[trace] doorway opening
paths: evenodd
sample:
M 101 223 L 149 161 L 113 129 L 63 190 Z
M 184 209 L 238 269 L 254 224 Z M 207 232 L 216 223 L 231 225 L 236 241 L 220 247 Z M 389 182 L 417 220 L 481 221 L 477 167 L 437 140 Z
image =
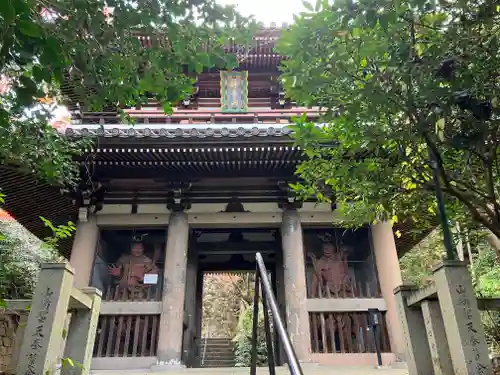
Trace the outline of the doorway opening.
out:
M 251 340 L 253 317 L 253 304 L 255 285 L 256 252 L 260 252 L 264 258 L 275 294 L 277 294 L 279 288 L 275 280 L 274 274 L 281 265 L 279 261 L 281 248 L 274 229 L 219 229 L 205 231 L 197 237 L 196 245 L 201 293 L 198 294 L 199 328 L 198 367 L 241 367 L 250 365 L 251 355 Z M 260 314 L 259 321 L 262 326 L 258 344 L 258 365 L 265 365 L 267 357 L 264 332 L 262 303 L 259 305 Z

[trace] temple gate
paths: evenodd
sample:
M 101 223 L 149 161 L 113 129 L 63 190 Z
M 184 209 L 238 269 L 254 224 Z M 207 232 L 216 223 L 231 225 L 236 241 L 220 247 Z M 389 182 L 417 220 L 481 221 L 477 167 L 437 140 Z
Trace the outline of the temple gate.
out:
M 237 73 L 226 74 L 212 69 L 201 73 L 191 95 L 176 105 L 172 114 L 167 114 L 152 100 L 140 108 L 125 108 L 125 112 L 137 122 L 133 125 L 123 123 L 116 106 L 97 113 L 73 103 L 66 103 L 73 112 L 72 123 L 58 129 L 69 138 L 89 138 L 96 142 L 77 160 L 81 165 L 81 183 L 75 191 L 67 192 L 36 184 L 31 177 L 0 168 L 0 180 L 8 199 L 5 208 L 14 212 L 26 202 L 18 183 L 30 188 L 30 200 L 39 210 L 19 210 L 18 220 L 41 238 L 47 236 L 37 217 L 42 216 L 57 224 L 71 220 L 78 222 L 75 239 L 60 241 L 60 251 L 68 257 L 75 270 L 75 287 L 93 286 L 104 292 L 92 362 L 94 369 L 127 369 L 131 368 L 199 366 L 202 271 L 255 269 L 255 252 L 262 252 L 268 269 L 272 271 L 279 305 L 295 350 L 301 361 L 329 364 L 377 365 L 376 347 L 368 319 L 368 311 L 376 311 L 380 319 L 380 344 L 384 364 L 393 363 L 403 357 L 404 344 L 393 291 L 401 282 L 395 238 L 390 223 L 379 223 L 352 231 L 341 228 L 339 215 L 334 205 L 299 200 L 289 186 L 296 181 L 295 171 L 304 156 L 290 137 L 292 118 L 304 114 L 312 121 L 319 121 L 321 109 L 301 107 L 287 99 L 280 83 L 278 66 L 282 58 L 272 50 L 280 29 L 262 29 L 255 37 L 252 58 L 243 61 Z M 402 251 L 413 244 L 400 242 Z M 235 54 L 236 46 L 228 46 L 228 51 Z

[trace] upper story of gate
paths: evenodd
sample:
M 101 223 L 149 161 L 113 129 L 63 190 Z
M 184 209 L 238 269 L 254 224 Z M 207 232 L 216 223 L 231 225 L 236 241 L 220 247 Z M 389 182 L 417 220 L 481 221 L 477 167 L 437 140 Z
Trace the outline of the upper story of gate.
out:
M 72 124 L 63 129 L 74 136 L 73 130 L 77 133 L 83 129 L 88 129 L 91 133 L 96 124 L 109 129 L 117 125 L 128 125 L 124 119 L 123 113 L 131 124 L 150 125 L 152 129 L 159 129 L 163 124 L 168 128 L 178 124 L 182 129 L 191 125 L 208 127 L 212 124 L 227 124 L 229 128 L 234 128 L 236 124 L 245 128 L 256 125 L 260 128 L 271 127 L 277 124 L 285 125 L 291 123 L 294 116 L 301 116 L 305 113 L 310 120 L 318 119 L 320 112 L 319 108 L 312 107 L 308 108 L 299 106 L 287 97 L 280 80 L 280 63 L 287 58 L 275 52 L 275 46 L 284 28 L 275 27 L 263 28 L 254 34 L 252 44 L 248 45 L 228 44 L 225 49 L 227 53 L 236 56 L 239 67 L 231 71 L 222 71 L 216 68 L 205 69 L 200 75 L 185 69 L 185 74 L 195 81 L 191 95 L 187 95 L 167 111 L 152 96 L 146 103 L 133 108 L 110 104 L 98 112 L 80 107 L 76 93 L 71 92 L 71 84 L 66 87 L 65 97 L 69 98 L 67 104 L 72 114 Z M 150 47 L 153 42 L 149 36 L 137 35 L 144 48 Z

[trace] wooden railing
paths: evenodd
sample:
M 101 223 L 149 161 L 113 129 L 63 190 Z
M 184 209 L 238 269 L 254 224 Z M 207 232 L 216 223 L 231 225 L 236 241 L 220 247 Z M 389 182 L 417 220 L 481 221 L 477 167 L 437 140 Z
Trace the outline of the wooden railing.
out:
M 375 337 L 371 331 L 368 312 L 309 312 L 311 331 L 311 345 L 313 353 L 376 353 Z M 391 352 L 390 344 L 385 319 L 385 314 L 382 314 L 382 318 L 380 326 L 381 332 L 381 346 L 382 352 Z
M 292 117 L 300 116 L 304 113 L 312 119 L 318 118 L 322 113 L 316 108 L 305 108 L 299 107 L 288 109 L 274 109 L 268 108 L 257 107 L 249 109 L 248 113 L 223 113 L 220 108 L 202 108 L 195 110 L 175 110 L 173 114 L 169 115 L 164 113 L 163 109 L 157 109 L 125 110 L 127 114 L 141 124 L 146 124 L 177 123 L 181 124 L 204 123 L 210 124 L 211 123 L 267 123 L 271 124 L 291 122 Z M 117 124 L 123 122 L 117 112 L 111 112 L 89 113 L 82 113 L 81 123 L 90 124 Z
M 94 350 L 94 357 L 127 357 L 156 356 L 157 337 L 159 320 L 159 315 L 102 315 L 99 319 L 96 343 Z
M 117 284 L 108 285 L 106 289 L 103 294 L 103 300 L 106 301 L 161 301 L 161 283 L 155 285 L 139 285 L 135 287 L 122 287 Z
M 151 357 L 156 356 L 161 306 L 161 302 L 145 302 L 107 301 L 102 303 L 101 313 L 98 321 L 97 334 L 93 354 L 94 357 Z

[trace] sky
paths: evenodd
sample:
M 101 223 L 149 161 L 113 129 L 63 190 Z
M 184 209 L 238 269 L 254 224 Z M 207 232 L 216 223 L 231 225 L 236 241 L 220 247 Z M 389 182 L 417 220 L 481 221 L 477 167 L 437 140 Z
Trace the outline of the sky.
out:
M 261 21 L 268 26 L 273 22 L 280 26 L 283 23 L 293 23 L 293 14 L 298 13 L 304 10 L 304 6 L 302 4 L 302 0 L 216 0 L 220 4 L 227 4 L 236 5 L 239 12 L 246 16 L 254 15 L 257 21 Z

